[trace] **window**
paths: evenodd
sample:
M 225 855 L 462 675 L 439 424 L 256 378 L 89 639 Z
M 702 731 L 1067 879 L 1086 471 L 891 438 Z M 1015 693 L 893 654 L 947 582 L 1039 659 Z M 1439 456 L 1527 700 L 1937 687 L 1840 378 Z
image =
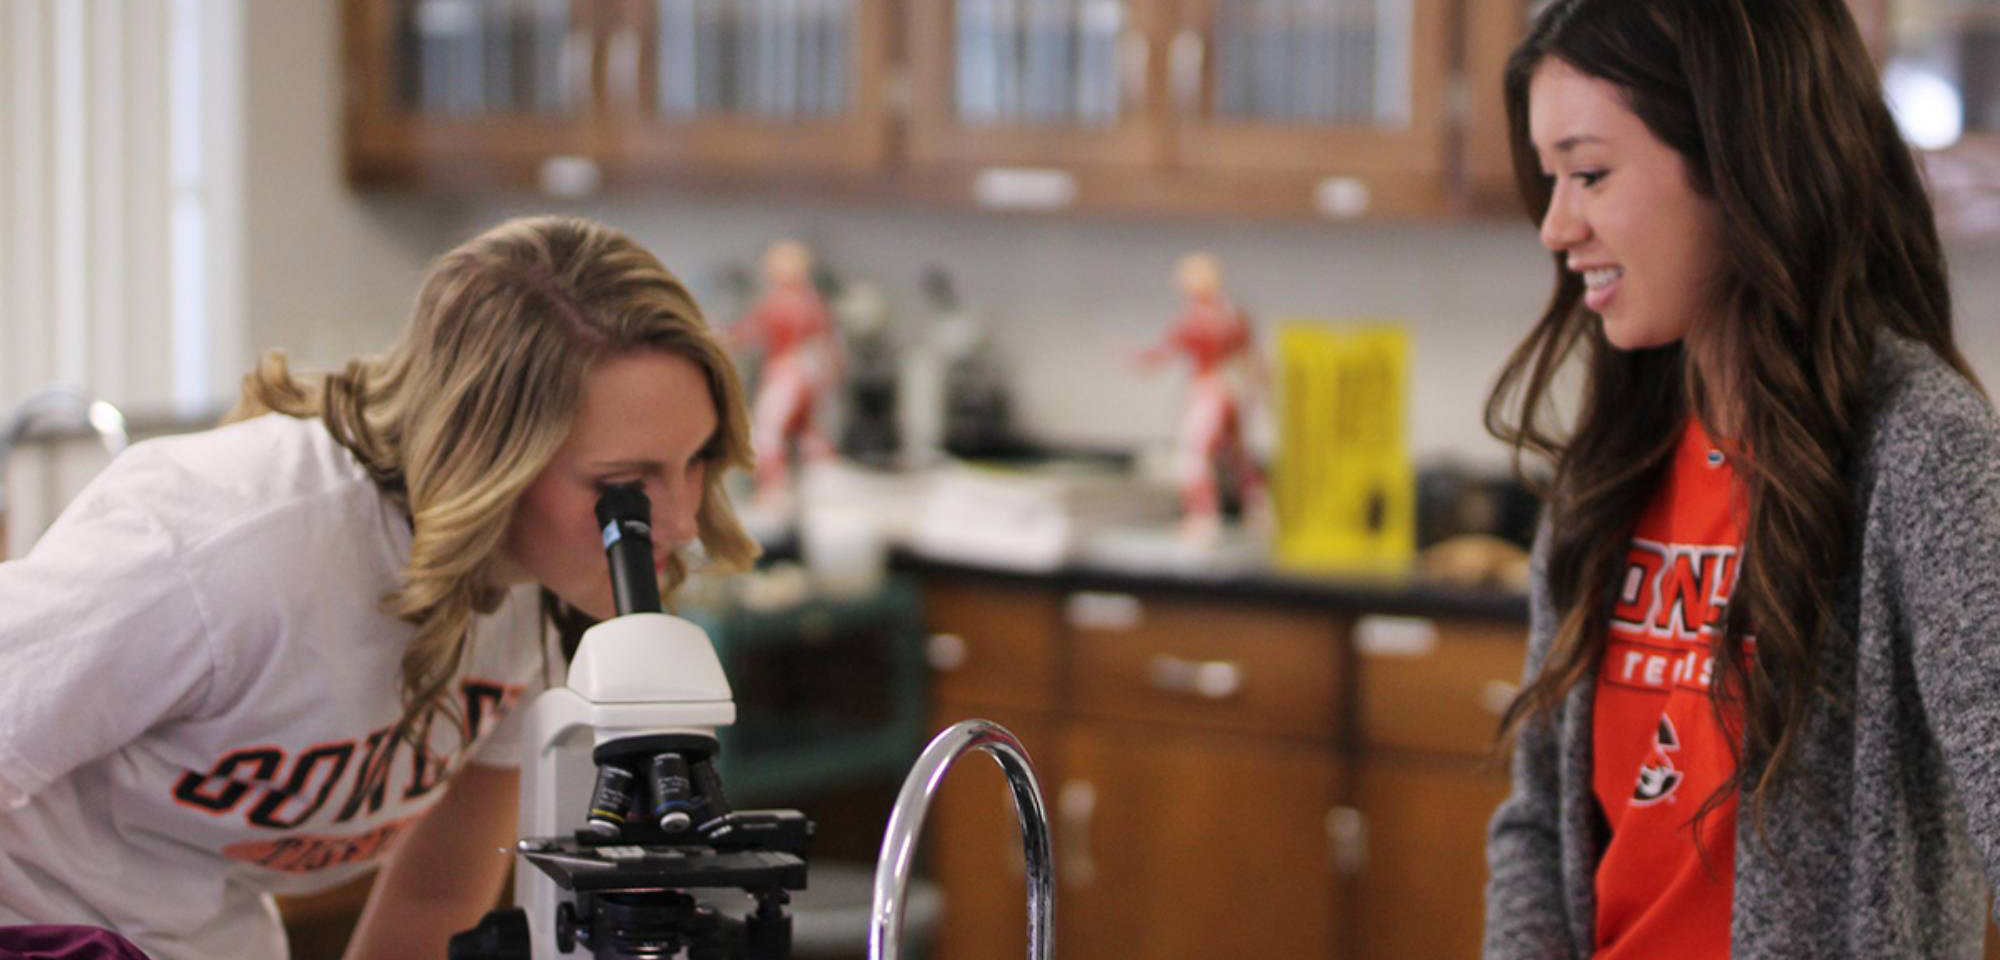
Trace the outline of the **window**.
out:
M 0 11 L 0 413 L 49 383 L 73 384 L 122 406 L 151 413 L 205 414 L 227 397 L 244 364 L 241 307 L 242 0 L 10 0 Z

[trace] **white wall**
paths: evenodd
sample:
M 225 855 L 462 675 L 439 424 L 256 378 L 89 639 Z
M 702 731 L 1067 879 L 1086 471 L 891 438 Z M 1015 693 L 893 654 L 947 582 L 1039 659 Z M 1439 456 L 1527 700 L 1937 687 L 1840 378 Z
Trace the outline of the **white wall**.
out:
M 245 174 L 247 355 L 253 358 L 269 347 L 285 347 L 297 364 L 324 367 L 385 346 L 405 318 L 428 261 L 452 244 L 459 216 L 449 202 L 410 196 L 361 196 L 348 187 L 341 176 L 340 3 L 245 3 L 247 17 Z
M 1048 219 L 954 211 L 918 211 L 716 200 L 681 194 L 652 194 L 644 198 L 564 205 L 561 209 L 600 218 L 632 233 L 689 283 L 713 320 L 727 320 L 737 308 L 719 281 L 729 263 L 751 264 L 763 245 L 780 236 L 799 235 L 844 276 L 875 281 L 890 292 L 898 324 L 911 326 L 924 315 L 918 285 L 924 264 L 942 263 L 958 281 L 961 296 L 986 320 L 1013 376 L 1013 398 L 1021 423 L 1032 436 L 1069 443 L 1126 445 L 1165 439 L 1174 427 L 1181 372 L 1141 373 L 1127 358 L 1159 337 L 1180 306 L 1171 280 L 1174 262 L 1192 249 L 1210 249 L 1222 258 L 1231 295 L 1254 314 L 1267 353 L 1279 321 L 1291 318 L 1387 318 L 1408 321 L 1416 344 L 1410 434 L 1419 453 L 1459 451 L 1480 459 L 1499 455 L 1479 425 L 1481 399 L 1500 359 L 1536 315 L 1550 270 L 1531 233 L 1511 225 L 1351 225 L 1149 219 Z M 471 212 L 481 223 L 556 207 L 532 203 L 500 203 Z

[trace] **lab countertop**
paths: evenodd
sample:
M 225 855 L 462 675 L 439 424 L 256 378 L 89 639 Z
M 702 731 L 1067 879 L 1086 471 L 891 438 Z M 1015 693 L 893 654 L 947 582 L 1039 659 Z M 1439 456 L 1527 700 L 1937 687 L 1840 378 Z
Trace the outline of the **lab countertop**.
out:
M 1181 504 L 1175 487 L 1136 479 L 1130 472 L 1089 468 L 1020 470 L 951 465 L 927 472 L 892 474 L 828 471 L 806 487 L 819 516 L 863 515 L 895 567 L 910 572 L 978 576 L 1076 591 L 1161 592 L 1325 608 L 1356 613 L 1526 621 L 1528 600 L 1518 589 L 1459 585 L 1410 572 L 1306 572 L 1274 563 L 1269 533 L 1230 524 L 1200 546 L 1177 535 Z M 813 510 L 800 525 L 773 525 L 751 532 L 777 553 L 796 556 L 799 537 L 813 543 Z M 805 550 L 806 566 L 841 567 L 874 551 L 826 549 L 839 528 L 820 523 L 821 551 Z
M 1070 561 L 1047 571 L 1023 571 L 959 560 L 945 560 L 904 550 L 894 553 L 891 566 L 912 572 L 975 576 L 1038 584 L 1066 590 L 1171 591 L 1195 595 L 1316 606 L 1375 614 L 1527 621 L 1527 596 L 1514 591 L 1490 587 L 1463 587 L 1433 582 L 1417 576 L 1379 576 L 1297 573 L 1262 565 L 1233 565 L 1217 571 L 1175 566 L 1133 566 L 1093 560 Z

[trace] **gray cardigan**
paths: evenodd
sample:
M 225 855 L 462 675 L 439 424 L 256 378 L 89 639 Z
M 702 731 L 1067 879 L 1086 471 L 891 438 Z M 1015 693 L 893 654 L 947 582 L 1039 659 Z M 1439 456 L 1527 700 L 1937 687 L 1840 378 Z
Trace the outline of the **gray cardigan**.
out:
M 1923 346 L 1885 336 L 1871 383 L 1872 404 L 1852 472 L 1855 542 L 1838 593 L 1837 617 L 1850 639 L 1822 649 L 1821 675 L 1842 703 L 1820 705 L 1803 733 L 1793 785 L 1771 798 L 1767 827 L 1773 858 L 1754 834 L 1747 804 L 1738 821 L 1731 934 L 1732 955 L 1741 958 L 1977 958 L 1983 941 L 1985 877 L 2000 879 L 2000 648 L 2000 419 L 1979 392 Z M 1487 958 L 1589 957 L 1595 920 L 1594 873 L 1605 839 L 1591 789 L 1593 678 L 1577 685 L 1551 722 L 1524 727 L 1512 760 L 1512 793 L 1494 814 L 1489 831 L 1484 954 Z M 1545 541 L 1537 545 L 1526 676 L 1533 676 L 1547 656 L 1557 618 L 1546 588 Z

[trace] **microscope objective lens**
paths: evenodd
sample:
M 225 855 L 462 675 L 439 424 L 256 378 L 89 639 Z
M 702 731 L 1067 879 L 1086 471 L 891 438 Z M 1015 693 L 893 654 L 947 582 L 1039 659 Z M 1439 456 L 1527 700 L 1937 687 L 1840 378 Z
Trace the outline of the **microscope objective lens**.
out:
M 600 836 L 611 837 L 618 835 L 626 820 L 626 811 L 632 806 L 635 777 L 631 772 L 614 764 L 599 765 L 585 829 Z
M 653 813 L 662 829 L 671 832 L 678 832 L 690 826 L 695 805 L 687 760 L 680 754 L 670 751 L 656 755 L 651 762 L 651 784 L 654 801 Z

